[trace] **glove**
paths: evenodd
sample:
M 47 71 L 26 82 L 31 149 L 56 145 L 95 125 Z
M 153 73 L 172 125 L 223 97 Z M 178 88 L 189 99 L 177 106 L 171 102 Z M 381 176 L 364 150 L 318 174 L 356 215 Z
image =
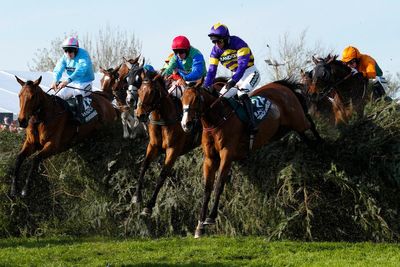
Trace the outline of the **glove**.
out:
M 356 75 L 358 72 L 358 70 L 354 68 L 351 68 L 351 71 L 352 75 Z
M 226 90 L 228 90 L 236 85 L 236 82 L 235 81 L 231 79 L 231 80 L 228 81 L 225 87 Z

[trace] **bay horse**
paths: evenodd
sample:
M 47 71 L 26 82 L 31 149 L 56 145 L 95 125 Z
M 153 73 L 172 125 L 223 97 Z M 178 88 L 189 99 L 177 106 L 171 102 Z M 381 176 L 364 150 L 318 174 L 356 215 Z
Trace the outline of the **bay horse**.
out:
M 337 56 L 328 55 L 326 58 L 320 59 L 313 57 L 313 60 L 316 65 L 312 72 L 312 81 L 308 89 L 309 94 L 313 100 L 318 102 L 327 97 L 330 97 L 332 106 L 332 111 L 334 115 L 336 125 L 342 123 L 347 124 L 353 113 L 353 110 L 355 110 L 359 118 L 363 116 L 364 107 L 369 99 L 369 94 L 367 91 L 367 81 L 361 73 L 353 73 L 351 68 L 341 61 L 337 60 Z
M 233 161 L 244 158 L 250 152 L 248 127 L 242 122 L 226 99 L 197 86 L 185 90 L 182 97 L 183 113 L 181 124 L 184 131 L 190 131 L 195 120 L 201 119 L 203 130 L 201 143 L 204 155 L 203 170 L 203 175 L 205 182 L 205 187 L 199 221 L 195 231 L 195 239 L 204 234 L 205 226 L 214 224 L 217 216 L 220 197 L 230 174 L 231 165 Z M 305 142 L 311 146 L 317 141 L 322 141 L 311 118 L 306 112 L 305 100 L 303 96 L 295 91 L 302 85 L 286 80 L 282 80 L 265 85 L 252 92 L 251 96 L 262 96 L 268 98 L 271 104 L 265 119 L 260 122 L 251 150 L 257 149 L 283 136 L 291 130 L 296 131 Z M 214 206 L 207 218 L 208 206 L 217 172 Z M 313 141 L 306 136 L 306 130 L 311 130 L 317 140 Z
M 165 151 L 165 159 L 154 191 L 151 198 L 147 203 L 141 214 L 147 216 L 151 214 L 156 202 L 157 196 L 166 179 L 170 174 L 173 166 L 178 157 L 185 154 L 194 148 L 200 145 L 200 136 L 201 129 L 199 123 L 199 128 L 191 133 L 185 133 L 180 124 L 182 109 L 181 104 L 179 99 L 174 99 L 169 95 L 163 78 L 157 73 L 142 70 L 140 74 L 142 80 L 141 85 L 138 91 L 138 100 L 136 114 L 141 121 L 146 121 L 151 116 L 148 126 L 149 140 L 146 151 L 145 157 L 142 163 L 137 183 L 135 194 L 133 198 L 133 202 L 137 203 L 142 201 L 142 187 L 144 175 L 150 164 L 157 156 L 160 151 Z
M 118 82 L 121 65 L 114 69 L 112 68 L 106 69 L 100 67 L 100 72 L 104 74 L 100 82 L 101 86 L 101 90 L 111 96 L 111 100 L 115 99 L 116 108 L 119 110 L 120 114 L 121 121 L 123 129 L 123 137 L 133 139 L 140 135 L 146 136 L 147 132 L 144 124 L 140 123 L 138 119 L 134 116 L 134 108 L 131 104 L 126 101 L 127 94 L 126 92 L 127 88 L 127 84 L 123 82 Z M 132 69 L 140 68 L 138 64 L 136 65 L 132 65 Z
M 302 92 L 307 102 L 308 110 L 309 114 L 314 117 L 323 119 L 327 120 L 329 124 L 334 125 L 335 123 L 334 112 L 333 114 L 332 106 L 333 98 L 334 94 L 332 93 L 322 98 L 317 101 L 316 99 L 312 98 L 309 92 L 309 88 L 312 83 L 312 71 L 307 71 L 301 70 L 300 74 L 301 82 L 303 85 Z
M 65 107 L 65 101 L 54 95 L 50 95 L 44 92 L 39 85 L 42 79 L 41 75 L 37 80 L 24 82 L 19 77 L 15 76 L 18 82 L 22 87 L 19 93 L 20 109 L 18 119 L 20 126 L 26 129 L 26 137 L 22 147 L 17 157 L 11 187 L 11 195 L 15 196 L 18 190 L 17 185 L 21 165 L 26 158 L 38 151 L 32 158 L 32 166 L 26 178 L 24 187 L 21 192 L 21 196 L 26 196 L 28 192 L 30 180 L 42 160 L 66 150 L 76 143 L 81 141 L 92 134 L 101 127 L 116 120 L 117 116 L 116 111 L 107 97 L 103 92 L 92 92 L 92 106 L 97 112 L 97 118 L 79 126 L 71 120 L 71 116 Z

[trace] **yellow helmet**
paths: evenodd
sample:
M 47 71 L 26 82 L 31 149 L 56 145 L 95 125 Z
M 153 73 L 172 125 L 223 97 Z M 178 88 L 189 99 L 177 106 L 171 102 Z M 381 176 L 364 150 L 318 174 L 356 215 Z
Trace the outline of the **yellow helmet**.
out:
M 343 51 L 342 56 L 342 61 L 346 63 L 351 61 L 351 60 L 360 58 L 360 54 L 359 50 L 355 47 L 351 46 L 347 46 Z

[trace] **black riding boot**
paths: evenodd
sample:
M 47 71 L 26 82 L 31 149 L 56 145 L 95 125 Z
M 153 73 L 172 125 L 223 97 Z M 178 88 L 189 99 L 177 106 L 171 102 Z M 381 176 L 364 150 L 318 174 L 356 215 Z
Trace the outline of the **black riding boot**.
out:
M 84 111 L 83 98 L 83 96 L 81 95 L 77 95 L 75 96 L 77 105 L 76 108 L 75 118 L 74 118 L 78 123 L 82 124 L 84 121 L 84 119 L 82 115 Z
M 373 85 L 373 93 L 375 97 L 375 99 L 377 99 L 382 97 L 386 95 L 386 93 L 382 85 L 377 81 L 375 81 Z
M 243 95 L 239 97 L 243 105 L 249 118 L 248 128 L 250 135 L 254 136 L 257 132 L 258 129 L 256 128 L 254 114 L 252 103 L 250 97 L 246 94 Z

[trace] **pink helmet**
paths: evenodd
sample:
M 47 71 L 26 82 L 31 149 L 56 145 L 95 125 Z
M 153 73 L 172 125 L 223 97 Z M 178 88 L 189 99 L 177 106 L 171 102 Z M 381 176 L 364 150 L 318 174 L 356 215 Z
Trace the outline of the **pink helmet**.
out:
M 68 37 L 62 44 L 62 48 L 79 48 L 79 43 L 77 38 L 75 37 Z

